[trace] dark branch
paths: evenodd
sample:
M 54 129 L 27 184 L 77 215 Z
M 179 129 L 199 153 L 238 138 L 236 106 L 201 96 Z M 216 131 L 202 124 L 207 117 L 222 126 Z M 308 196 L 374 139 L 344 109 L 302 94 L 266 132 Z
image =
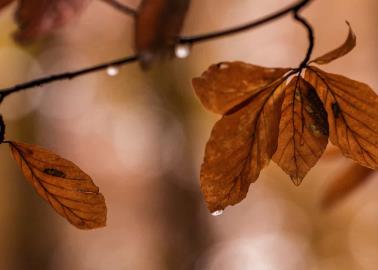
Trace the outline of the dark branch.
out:
M 302 0 L 280 11 L 274 13 L 268 16 L 266 16 L 256 21 L 233 28 L 211 33 L 195 36 L 178 38 L 178 43 L 185 44 L 193 44 L 227 36 L 251 29 L 272 21 L 290 13 L 293 13 L 295 19 L 303 24 L 308 29 L 310 44 L 306 57 L 301 64 L 298 70 L 299 70 L 305 67 L 311 55 L 314 41 L 312 28 L 305 19 L 298 14 L 300 10 L 313 0 Z M 6 96 L 19 91 L 44 85 L 45 84 L 60 80 L 72 79 L 75 77 L 105 69 L 112 66 L 119 66 L 135 62 L 139 60 L 139 56 L 132 56 L 86 68 L 75 71 L 52 75 L 16 85 L 12 87 L 0 90 L 0 104 Z M 136 11 L 122 4 L 115 0 L 101 0 L 129 14 L 136 15 Z
M 292 12 L 298 11 L 309 3 L 312 0 L 302 0 L 288 7 L 274 13 L 252 22 L 243 25 L 228 29 L 220 31 L 205 34 L 189 37 L 183 37 L 179 38 L 179 43 L 189 43 L 191 44 L 210 40 L 227 36 L 255 28 L 264 24 L 270 22 L 279 18 Z
M 308 47 L 306 55 L 304 59 L 301 63 L 299 67 L 299 70 L 303 69 L 307 64 L 309 61 L 311 57 L 314 45 L 314 35 L 313 30 L 311 26 L 306 19 L 299 14 L 300 10 L 304 7 L 302 6 L 295 9 L 293 15 L 294 19 L 301 23 L 306 29 L 308 33 L 309 47 Z
M 119 66 L 138 61 L 138 56 L 134 55 L 136 56 L 132 56 L 120 59 L 97 65 L 82 69 L 74 71 L 52 75 L 34 80 L 16 85 L 7 89 L 3 89 L 0 93 L 0 104 L 5 97 L 13 93 L 30 88 L 38 87 L 51 82 L 62 80 L 69 80 L 82 75 L 95 72 L 106 69 L 110 67 L 115 67 Z
M 136 10 L 129 7 L 124 4 L 119 2 L 116 0 L 100 0 L 107 4 L 120 11 L 128 15 L 135 16 L 137 15 L 137 11 Z

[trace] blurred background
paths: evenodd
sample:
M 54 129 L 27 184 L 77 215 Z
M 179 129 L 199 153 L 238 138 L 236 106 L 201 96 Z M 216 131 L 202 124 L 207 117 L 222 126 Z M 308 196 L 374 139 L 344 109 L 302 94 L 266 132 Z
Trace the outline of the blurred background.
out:
M 287 176 L 273 163 L 265 169 L 256 183 L 251 186 L 247 198 L 240 204 L 227 208 L 223 215 L 214 217 L 209 214 L 199 189 L 199 171 L 205 145 L 217 116 L 203 109 L 194 95 L 191 86 L 191 78 L 199 75 L 211 64 L 222 61 L 239 60 L 265 66 L 297 66 L 303 58 L 308 45 L 305 30 L 288 16 L 252 31 L 193 46 L 189 58 L 173 60 L 144 73 L 137 64 L 127 65 L 113 73 L 101 72 L 69 81 L 59 82 L 9 97 L 0 107 L 7 124 L 6 138 L 40 144 L 75 162 L 93 178 L 106 198 L 108 209 L 108 224 L 106 228 L 92 231 L 80 231 L 69 224 L 47 205 L 24 179 L 12 159 L 6 145 L 0 146 L 0 269 L 103 270 L 107 269 L 158 270 L 245 270 L 290 270 L 294 269 L 323 270 L 339 269 L 354 270 L 376 270 L 378 265 L 378 174 L 372 175 L 369 181 L 340 204 L 328 211 L 320 209 L 320 201 L 328 184 L 352 163 L 340 156 L 326 155 L 308 175 L 300 187 L 295 187 Z M 0 13 L 0 87 L 5 87 L 47 74 L 75 69 L 132 54 L 133 21 L 100 1 L 92 1 L 81 17 L 46 40 L 26 49 L 14 43 L 10 35 L 16 27 L 12 19 L 14 4 Z M 327 52 L 343 42 L 347 34 L 346 19 L 350 22 L 358 37 L 358 46 L 348 55 L 327 66 L 325 70 L 345 75 L 368 84 L 378 90 L 378 30 L 378 0 L 316 0 L 302 12 L 314 26 L 316 38 L 314 56 Z M 293 2 L 286 0 L 192 0 L 183 35 L 190 35 L 225 28 L 258 18 Z M 127 4 L 136 8 L 139 0 L 123 0 Z

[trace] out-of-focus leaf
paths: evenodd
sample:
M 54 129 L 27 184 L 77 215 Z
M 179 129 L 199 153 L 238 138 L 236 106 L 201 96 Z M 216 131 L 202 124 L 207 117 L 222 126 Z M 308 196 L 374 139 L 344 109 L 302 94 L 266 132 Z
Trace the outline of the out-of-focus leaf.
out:
M 175 44 L 178 36 L 182 28 L 184 21 L 190 2 L 190 0 L 143 0 L 138 10 L 138 14 L 136 18 L 135 27 L 135 46 L 136 50 L 140 56 L 142 65 L 146 68 L 153 61 L 165 56 L 173 53 Z
M 20 29 L 15 34 L 16 39 L 21 42 L 28 42 L 45 35 L 64 25 L 68 22 L 83 9 L 89 0 L 18 0 L 18 6 L 15 17 Z
M 348 21 L 347 23 L 349 29 L 349 33 L 347 38 L 343 44 L 339 47 L 315 59 L 311 61 L 317 64 L 324 65 L 322 64 L 327 64 L 345 55 L 351 51 L 356 45 L 356 36 L 353 31 Z
M 374 173 L 374 170 L 367 168 L 356 163 L 353 163 L 344 171 L 338 176 L 336 178 L 327 188 L 324 196 L 322 200 L 322 206 L 325 208 L 329 208 L 333 206 L 337 203 L 346 198 L 349 194 L 353 192 L 367 182 L 370 178 L 369 176 Z
M 26 178 L 32 185 L 38 194 L 52 206 L 58 214 L 64 217 L 72 224 L 78 228 L 83 229 L 91 229 L 105 226 L 107 209 L 103 195 L 99 193 L 99 189 L 93 182 L 89 176 L 73 163 L 58 156 L 50 151 L 34 145 L 10 141 L 9 145 L 13 156 Z
M 221 114 L 225 113 L 247 100 L 259 91 L 282 76 L 289 71 L 289 69 L 283 68 L 267 68 L 253 65 L 241 62 L 224 62 L 213 65 L 199 77 L 193 79 L 193 86 L 197 95 L 201 101 L 205 108 L 213 112 Z
M 285 90 L 285 97 L 282 108 L 278 146 L 277 150 L 273 157 L 273 161 L 277 163 L 291 178 L 295 185 L 299 185 L 310 169 L 316 164 L 326 148 L 328 141 L 328 132 L 327 114 L 315 90 L 308 82 L 298 76 L 293 78 Z
M 201 170 L 201 188 L 207 203 L 208 207 L 211 212 L 221 210 L 229 205 L 233 205 L 244 199 L 248 191 L 249 185 L 257 179 L 261 170 L 267 165 L 277 147 L 279 122 L 284 94 L 283 93 L 284 81 L 281 79 L 265 89 L 262 90 L 251 99 L 250 103 L 232 113 L 224 115 L 215 125 L 212 131 L 210 139 L 206 147 L 205 155 Z
M 9 4 L 15 0 L 0 0 L 0 9 L 1 9 Z
M 378 170 L 378 97 L 372 89 L 367 85 L 336 74 L 327 73 L 314 67 L 311 67 L 306 70 L 305 79 L 313 85 L 322 101 L 327 112 L 330 131 L 330 139 L 332 143 L 339 147 L 343 155 L 354 160 L 363 166 Z

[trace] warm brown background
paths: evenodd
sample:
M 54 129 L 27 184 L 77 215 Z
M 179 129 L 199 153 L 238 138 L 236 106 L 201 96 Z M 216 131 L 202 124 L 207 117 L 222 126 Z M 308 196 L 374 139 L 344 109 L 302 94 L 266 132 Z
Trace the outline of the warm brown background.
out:
M 320 199 L 328 182 L 350 163 L 343 158 L 324 159 L 313 169 L 298 189 L 273 163 L 250 189 L 247 199 L 237 206 L 228 208 L 220 218 L 210 216 L 199 192 L 198 175 L 204 147 L 212 125 L 218 117 L 202 109 L 192 92 L 190 80 L 213 63 L 226 60 L 240 60 L 267 66 L 296 66 L 302 59 L 308 45 L 304 29 L 288 17 L 252 31 L 195 46 L 189 59 L 173 61 L 148 73 L 142 73 L 136 64 L 123 67 L 117 77 L 109 77 L 103 72 L 65 82 L 61 82 L 10 97 L 0 108 L 8 124 L 7 137 L 43 145 L 76 162 L 93 177 L 106 197 L 109 210 L 107 228 L 93 231 L 79 231 L 57 215 L 35 193 L 19 172 L 5 145 L 0 147 L 0 269 L 105 270 L 109 269 L 156 270 L 174 269 L 227 270 L 293 270 L 297 269 L 320 270 L 375 270 L 378 265 L 378 180 L 377 176 L 328 214 L 319 209 Z M 98 1 L 93 2 L 78 21 L 74 22 L 50 39 L 26 51 L 14 44 L 8 35 L 16 28 L 11 19 L 12 7 L 0 14 L 0 88 L 45 74 L 85 66 L 132 53 L 132 20 Z M 378 30 L 378 0 L 316 0 L 303 12 L 316 30 L 315 56 L 327 51 L 342 43 L 347 34 L 346 19 L 350 22 L 358 37 L 358 47 L 347 56 L 327 66 L 325 70 L 343 74 L 366 83 L 378 90 Z M 187 35 L 210 31 L 245 22 L 271 12 L 292 2 L 285 0 L 258 1 L 254 0 L 193 0 L 184 31 Z M 137 6 L 138 0 L 124 0 L 130 6 Z

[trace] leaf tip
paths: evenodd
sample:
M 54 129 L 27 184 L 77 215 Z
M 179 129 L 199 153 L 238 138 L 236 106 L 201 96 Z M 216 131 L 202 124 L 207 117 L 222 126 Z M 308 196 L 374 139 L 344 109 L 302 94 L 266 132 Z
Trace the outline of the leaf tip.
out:
M 347 54 L 351 51 L 353 50 L 356 45 L 356 36 L 348 20 L 346 23 L 349 29 L 349 32 L 347 37 L 343 44 L 341 45 L 337 48 L 311 61 L 310 63 L 315 63 L 321 65 L 327 64 Z
M 303 180 L 303 177 L 295 176 L 291 176 L 291 179 L 295 186 L 298 187 L 299 187 Z

